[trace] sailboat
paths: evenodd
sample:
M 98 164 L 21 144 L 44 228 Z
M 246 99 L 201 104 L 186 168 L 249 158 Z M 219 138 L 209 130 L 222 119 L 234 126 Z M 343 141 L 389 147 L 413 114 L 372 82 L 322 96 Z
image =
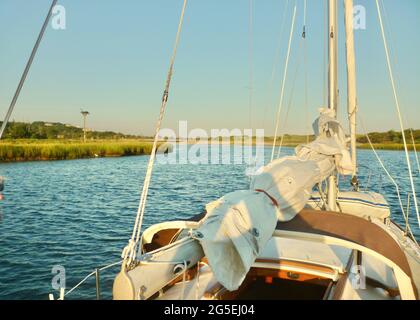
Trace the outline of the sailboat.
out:
M 274 159 L 274 143 L 271 162 L 259 169 L 251 181 L 249 189 L 232 192 L 206 205 L 205 211 L 186 221 L 167 221 L 153 225 L 141 232 L 147 197 L 158 146 L 159 132 L 168 99 L 174 63 L 187 1 L 184 0 L 174 48 L 167 77 L 152 151 L 147 168 L 138 211 L 129 243 L 123 250 L 121 268 L 113 283 L 113 298 L 117 300 L 168 300 L 175 299 L 194 300 L 291 299 L 347 300 L 413 300 L 419 298 L 420 278 L 420 248 L 410 230 L 403 230 L 391 218 L 390 206 L 381 194 L 360 190 L 357 177 L 356 126 L 357 99 L 353 26 L 353 0 L 344 0 L 345 16 L 348 109 L 350 128 L 349 140 L 337 118 L 338 90 L 337 72 L 338 60 L 338 45 L 337 0 L 328 0 L 328 107 L 322 109 L 314 124 L 315 140 L 297 147 L 294 155 Z M 53 0 L 47 16 L 0 131 L 1 138 L 23 85 L 57 0 Z M 389 71 L 398 111 L 399 107 L 379 6 L 376 0 L 386 52 Z M 352 176 L 351 190 L 338 190 L 337 174 Z M 406 141 L 403 133 L 405 152 L 417 215 L 418 209 Z M 78 287 L 80 283 L 66 293 L 68 294 Z M 59 299 L 65 299 L 63 289 Z M 97 297 L 99 273 L 97 268 Z M 400 115 L 401 132 L 404 132 Z
M 337 118 L 338 89 L 337 72 L 338 61 L 337 46 L 338 41 L 337 0 L 328 0 L 328 108 L 321 109 L 319 116 L 314 123 L 315 140 L 297 147 L 294 155 L 275 159 L 260 169 L 251 181 L 249 190 L 234 191 L 207 205 L 204 212 L 186 221 L 168 221 L 152 225 L 141 233 L 140 231 L 154 160 L 152 151 L 132 238 L 122 254 L 123 260 L 121 270 L 113 281 L 113 299 L 142 300 L 194 299 L 203 300 L 282 299 L 355 300 L 418 300 L 420 284 L 420 248 L 415 238 L 392 221 L 390 207 L 382 194 L 359 190 L 357 175 L 356 124 L 357 101 L 353 23 L 353 0 L 344 0 L 345 18 L 348 110 L 350 127 L 350 140 L 345 134 Z M 352 176 L 351 190 L 338 190 L 337 174 Z M 167 100 L 169 86 L 176 50 L 175 46 L 162 104 L 163 111 Z M 177 36 L 178 40 L 186 3 L 185 0 Z M 161 112 L 157 127 L 159 128 L 163 112 Z

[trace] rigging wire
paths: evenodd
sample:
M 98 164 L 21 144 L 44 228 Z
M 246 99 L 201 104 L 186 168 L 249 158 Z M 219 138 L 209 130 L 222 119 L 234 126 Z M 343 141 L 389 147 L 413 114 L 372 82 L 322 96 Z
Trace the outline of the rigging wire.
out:
M 399 70 L 399 60 L 397 56 L 397 52 L 392 48 L 396 48 L 395 43 L 390 23 L 389 22 L 389 15 L 386 8 L 383 0 L 381 0 L 382 9 L 384 14 L 383 19 L 385 26 L 388 32 L 388 38 L 390 39 L 389 43 L 390 53 L 391 56 L 396 69 Z M 415 156 L 418 171 L 420 174 L 420 167 L 418 155 L 417 153 L 415 141 L 412 129 L 406 117 L 404 117 L 405 122 L 409 128 Z M 396 83 L 398 84 L 402 83 L 401 82 L 398 71 L 393 73 L 396 75 Z
M 304 17 L 303 30 L 302 37 L 304 40 L 304 80 L 305 108 L 305 119 L 306 143 L 309 143 L 309 113 L 308 92 L 308 72 L 307 41 L 306 42 L 307 34 L 307 26 L 306 22 L 307 16 L 307 0 L 304 0 Z
M 252 117 L 253 95 L 253 0 L 249 0 L 249 24 L 248 29 L 249 27 L 248 34 L 249 38 L 248 39 L 248 47 L 249 53 L 248 51 L 249 61 L 249 114 L 249 125 L 251 129 L 252 127 Z M 252 143 L 252 138 L 251 140 L 251 145 Z
M 292 41 L 295 22 L 296 14 L 296 5 L 295 3 L 293 14 L 292 23 L 289 38 L 288 49 L 285 64 L 284 74 L 283 77 L 281 91 L 280 100 L 276 117 L 276 122 L 275 133 L 273 141 L 273 144 L 271 157 L 271 161 L 273 161 L 278 131 L 279 128 L 280 116 L 282 108 L 284 95 L 285 83 L 286 81 L 288 68 Z
M 304 83 L 305 101 L 305 126 L 307 130 L 308 118 L 308 107 L 307 84 L 307 56 L 306 37 L 307 33 L 306 32 L 306 11 L 307 5 L 306 0 L 304 0 L 304 6 L 303 4 L 304 10 L 303 21 L 302 34 L 299 43 L 299 47 L 298 51 L 300 53 L 293 78 L 292 85 L 291 96 L 290 96 L 286 113 L 283 128 L 285 129 L 287 125 L 292 102 L 294 95 L 295 88 L 297 76 L 298 75 L 302 59 L 303 54 L 304 66 L 305 70 L 304 75 L 305 79 Z M 277 153 L 277 158 L 281 157 L 280 156 L 285 134 L 284 130 L 283 130 L 280 141 Z M 307 144 L 310 136 L 307 133 Z M 304 49 L 302 53 L 302 45 Z
M 249 0 L 249 24 L 248 29 L 249 27 L 249 32 L 248 36 L 249 36 L 248 42 L 249 48 L 248 46 L 249 54 L 248 52 L 249 58 L 249 102 L 248 100 L 249 106 L 249 127 L 252 131 L 252 127 L 253 95 L 253 25 L 254 21 L 253 12 L 253 0 Z M 249 155 L 249 164 L 251 165 L 253 156 L 252 152 L 253 138 L 252 133 L 249 142 L 249 146 L 250 150 Z
M 279 35 L 279 39 L 275 53 L 275 57 L 273 63 L 270 80 L 268 86 L 268 92 L 271 93 L 278 66 L 278 63 L 280 59 L 281 48 L 283 33 L 285 25 L 286 19 L 286 15 L 289 4 L 289 0 L 286 0 L 284 5 L 282 18 L 281 19 L 281 25 Z M 268 104 L 266 104 L 264 110 L 262 125 L 262 128 L 265 128 L 266 117 L 268 108 Z
M 418 155 L 416 145 L 415 139 L 414 137 L 412 128 L 410 128 L 411 137 L 412 141 L 413 147 L 414 152 L 416 161 L 419 174 L 420 174 L 420 167 Z
M 324 33 L 323 31 L 324 36 L 323 57 L 323 107 L 327 106 L 327 97 L 328 93 L 327 84 L 327 71 L 329 67 L 329 63 L 327 57 L 327 36 L 329 33 L 327 21 L 327 8 L 326 1 L 328 0 L 323 0 L 324 24 Z
M 159 132 L 165 111 L 168 98 L 170 85 L 172 77 L 174 64 L 179 43 L 187 2 L 187 0 L 184 0 L 178 26 L 173 52 L 171 58 L 162 100 L 159 117 L 157 121 L 155 135 L 152 149 L 148 164 L 143 186 L 132 235 L 127 246 L 123 249 L 122 256 L 126 263 L 122 267 L 128 266 L 135 258 L 140 236 L 149 187 L 152 175 L 153 167 L 156 156 L 157 146 L 159 138 Z
M 285 128 L 287 127 L 288 119 L 294 95 L 296 84 L 296 82 L 299 71 L 302 59 L 302 55 L 305 54 L 301 51 L 303 44 L 304 46 L 304 39 L 303 36 L 299 42 L 299 47 L 298 51 L 302 54 L 299 57 L 294 74 L 292 82 L 292 87 L 290 96 L 286 112 L 284 119 L 283 128 L 283 133 L 282 133 L 277 153 L 277 158 L 281 157 L 280 156 L 283 143 L 285 134 Z
M 363 132 L 366 137 L 369 144 L 376 158 L 388 177 L 395 187 L 400 207 L 402 213 L 405 220 L 408 221 L 408 218 L 409 212 L 405 212 L 401 197 L 400 190 L 400 189 L 397 183 L 384 164 L 373 145 L 362 120 L 361 116 L 359 115 L 358 114 L 359 120 L 359 122 L 362 128 Z M 407 221 L 406 229 L 407 227 L 413 239 L 415 239 L 415 238 L 411 230 L 410 226 Z
M 420 169 L 419 158 L 418 156 L 416 143 L 413 130 L 411 126 L 410 125 L 409 121 L 404 117 L 406 119 L 404 119 L 407 124 L 409 127 L 408 131 L 409 131 L 410 136 L 411 140 L 411 145 L 412 143 L 414 156 L 416 163 L 418 172 L 420 175 Z
M 31 53 L 24 70 L 14 95 L 10 104 L 7 112 L 0 129 L 0 139 L 2 138 L 3 134 L 8 123 L 10 119 L 12 113 L 20 94 L 28 74 L 31 66 L 36 54 L 40 44 L 44 35 L 54 8 L 56 5 L 58 0 L 53 0 L 50 7 L 39 34 Z
M 409 128 L 408 131 L 409 129 L 410 134 L 411 142 L 413 146 L 413 151 L 417 166 L 418 173 L 420 174 L 420 168 L 419 159 L 417 151 L 417 148 L 413 131 L 412 127 L 410 126 L 410 122 L 408 121 L 406 117 L 404 117 L 404 119 L 407 124 Z
M 406 139 L 404 131 L 404 127 L 402 119 L 399 99 L 397 94 L 395 82 L 389 54 L 388 46 L 385 34 L 384 28 L 381 11 L 379 4 L 379 0 L 376 0 L 376 4 L 380 25 L 384 46 L 386 57 L 390 80 L 392 85 L 394 98 L 398 115 L 400 127 L 401 129 L 403 140 L 406 159 L 409 175 L 410 181 L 417 218 L 420 227 L 420 216 L 419 212 L 416 192 L 413 178 L 410 158 Z

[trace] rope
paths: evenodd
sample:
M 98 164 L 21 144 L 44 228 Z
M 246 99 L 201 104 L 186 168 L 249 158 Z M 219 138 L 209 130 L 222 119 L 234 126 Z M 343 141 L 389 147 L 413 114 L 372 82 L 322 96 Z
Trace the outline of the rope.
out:
M 408 224 L 408 211 L 407 213 L 405 212 L 400 193 L 400 190 L 398 184 L 387 169 L 383 162 L 376 151 L 365 128 L 364 123 L 359 115 L 359 121 L 369 144 L 373 152 L 379 163 L 387 175 L 390 180 L 394 185 L 396 189 L 398 199 L 401 210 L 404 218 L 407 222 Z M 411 233 L 411 229 L 410 227 L 406 225 L 410 230 Z
M 252 128 L 252 115 L 253 93 L 253 0 L 249 0 L 249 24 L 248 28 L 249 28 L 248 32 L 249 32 L 248 47 L 249 53 L 248 51 L 249 57 L 249 127 Z M 250 153 L 251 158 L 252 157 L 252 153 Z M 251 146 L 252 144 L 252 138 L 251 140 Z
M 298 51 L 301 52 L 302 46 L 303 43 L 304 50 L 303 53 L 305 69 L 304 75 L 305 77 L 304 81 L 305 103 L 305 123 L 307 133 L 308 118 L 308 101 L 307 78 L 307 57 L 306 34 L 306 0 L 304 2 L 304 8 L 303 27 L 302 36 L 299 43 L 299 47 Z M 301 62 L 302 57 L 300 54 L 298 61 L 292 83 L 292 87 L 291 94 L 286 112 L 284 124 L 283 128 L 285 129 L 287 125 L 292 102 L 294 95 L 296 80 L 299 70 Z M 281 136 L 280 142 L 277 154 L 277 158 L 280 158 L 281 151 L 284 139 L 285 133 L 283 132 Z M 307 135 L 307 143 L 309 143 L 309 137 L 308 132 Z
M 418 207 L 417 198 L 411 167 L 411 163 L 408 150 L 406 139 L 404 132 L 404 127 L 401 114 L 399 99 L 397 94 L 396 89 L 392 67 L 390 61 L 390 57 L 382 19 L 381 11 L 379 6 L 379 2 L 380 1 L 376 0 L 376 4 L 380 23 L 381 30 L 384 46 L 391 85 L 392 85 L 395 102 L 399 120 L 399 122 L 403 139 L 405 153 L 407 165 L 408 168 L 411 187 L 414 201 L 415 209 L 419 226 L 420 226 L 420 216 Z
M 84 278 L 77 284 L 75 286 L 65 293 L 65 296 L 69 295 L 72 292 L 76 289 L 82 284 L 85 282 L 92 276 L 97 272 L 95 271 L 93 271 Z M 102 271 L 112 267 L 121 263 L 123 261 L 118 261 L 114 263 L 112 263 L 110 264 L 101 268 L 99 268 L 99 271 Z
M 286 0 L 284 5 L 282 18 L 281 21 L 280 34 L 279 32 L 280 37 L 275 53 L 275 57 L 273 63 L 271 75 L 270 80 L 268 86 L 268 90 L 271 95 L 271 93 L 278 65 L 278 63 L 282 46 L 281 47 L 282 41 L 282 37 L 285 24 L 286 16 L 287 11 L 289 3 L 289 0 Z M 262 128 L 266 127 L 265 126 L 267 112 L 268 108 L 268 104 L 265 105 L 265 106 L 262 124 Z
M 95 274 L 95 271 L 94 271 L 89 274 L 82 280 L 76 285 L 65 294 L 65 296 L 66 296 L 72 292 L 76 289 L 88 279 Z
M 300 68 L 302 55 L 300 55 L 296 67 L 295 72 L 293 77 L 291 94 L 289 100 L 287 108 L 285 118 L 284 116 L 284 121 L 283 128 L 285 129 L 287 127 L 288 119 L 294 95 L 296 85 L 296 81 L 298 73 Z M 284 139 L 285 133 L 283 130 L 281 137 L 277 154 L 277 159 L 278 157 L 279 159 Z M 301 49 L 303 42 L 304 44 L 304 39 L 302 37 L 299 43 L 299 49 L 298 49 L 301 53 Z
M 131 239 L 130 238 L 128 245 L 123 249 L 122 256 L 126 261 L 128 257 L 127 265 L 129 264 L 135 259 L 137 246 L 139 241 L 140 235 L 144 214 L 146 202 L 154 164 L 159 136 L 159 132 L 165 111 L 168 98 L 170 85 L 173 72 L 173 69 L 183 23 L 187 0 L 184 1 L 178 27 L 175 43 L 171 59 L 162 100 L 159 117 L 156 126 L 156 130 L 152 150 L 148 164 L 141 195 Z
M 324 36 L 323 57 L 323 107 L 327 106 L 327 95 L 328 91 L 327 86 L 327 65 L 330 65 L 327 61 L 327 36 L 329 33 L 327 22 L 327 10 L 326 1 L 328 0 L 323 0 L 323 9 L 324 17 L 323 15 L 324 25 Z
M 296 5 L 295 3 L 294 9 L 291 28 L 289 38 L 288 49 L 285 64 L 285 68 L 282 83 L 280 100 L 276 117 L 276 124 L 271 157 L 271 161 L 273 161 L 278 131 L 279 128 L 280 116 L 282 108 L 284 95 L 284 91 L 287 74 L 289 62 L 291 47 L 291 43 L 292 41 L 295 22 L 296 14 Z
M 307 49 L 307 43 L 306 39 L 307 35 L 306 18 L 307 14 L 307 0 L 305 0 L 304 3 L 304 21 L 302 38 L 304 39 L 304 67 L 305 73 L 304 77 L 305 85 L 304 83 L 305 99 L 305 121 L 306 129 L 305 127 L 306 135 L 306 143 L 309 143 L 309 116 L 308 112 L 309 108 L 308 99 L 308 76 Z
M 412 128 L 410 125 L 410 124 L 406 117 L 404 117 L 405 119 L 406 124 L 411 128 L 409 128 L 411 140 L 413 147 L 414 154 L 417 166 L 418 172 L 420 175 L 420 166 L 419 161 L 416 144 Z
M 253 0 L 249 0 L 249 22 L 248 29 L 249 27 L 248 34 L 249 38 L 248 39 L 248 46 L 249 53 L 248 51 L 249 59 L 249 95 L 248 99 L 249 109 L 249 128 L 252 129 L 253 97 Z M 250 150 L 249 155 L 249 164 L 251 164 L 253 156 L 252 151 L 253 139 L 251 134 L 249 141 L 249 146 Z M 248 177 L 251 179 L 251 176 Z
M 391 27 L 389 23 L 389 19 L 388 15 L 387 10 L 383 1 L 381 0 L 381 4 L 383 9 L 384 16 L 383 18 L 384 24 L 386 28 L 388 31 L 388 37 L 390 40 L 389 42 L 390 54 L 393 61 L 394 67 L 395 65 L 394 71 L 395 69 L 399 70 L 399 60 L 397 56 L 397 52 L 392 48 L 396 48 L 395 43 Z M 410 127 L 409 122 L 405 116 L 404 118 L 405 122 L 410 128 L 410 132 L 413 145 L 418 172 L 420 173 L 420 167 L 418 155 L 417 153 L 415 141 L 412 130 L 412 127 Z M 393 73 L 396 75 L 396 81 L 397 83 L 401 83 L 398 71 Z
M 8 123 L 14 108 L 26 79 L 33 61 L 46 29 L 48 25 L 49 20 L 52 14 L 52 11 L 56 4 L 58 0 L 53 0 L 39 34 L 28 61 L 26 65 L 23 73 L 20 79 L 19 83 L 12 100 L 9 106 L 9 108 L 1 126 L 0 131 L 0 139 L 2 138 L 3 134 Z
M 412 141 L 413 147 L 414 152 L 416 161 L 419 174 L 420 174 L 420 167 L 419 160 L 416 147 L 416 143 L 414 137 L 412 129 L 410 128 L 411 137 Z

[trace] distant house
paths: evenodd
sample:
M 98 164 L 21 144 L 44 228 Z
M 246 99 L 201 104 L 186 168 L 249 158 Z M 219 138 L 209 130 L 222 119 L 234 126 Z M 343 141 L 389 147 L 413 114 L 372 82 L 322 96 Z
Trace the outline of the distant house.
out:
M 50 127 L 54 125 L 55 124 L 49 123 L 45 123 L 44 125 L 48 127 Z

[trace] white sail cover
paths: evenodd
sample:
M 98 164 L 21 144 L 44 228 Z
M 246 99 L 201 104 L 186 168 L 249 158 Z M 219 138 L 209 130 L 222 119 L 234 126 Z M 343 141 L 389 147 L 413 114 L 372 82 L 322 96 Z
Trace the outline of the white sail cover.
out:
M 230 291 L 235 290 L 240 286 L 250 268 L 259 254 L 273 234 L 278 220 L 283 221 L 290 220 L 303 209 L 311 195 L 314 185 L 324 180 L 336 170 L 343 174 L 352 174 L 351 156 L 347 150 L 345 136 L 341 127 L 330 110 L 321 109 L 321 114 L 314 124 L 316 140 L 308 144 L 296 147 L 296 156 L 290 156 L 275 160 L 260 170 L 251 182 L 250 190 L 243 190 L 230 193 L 206 206 L 207 214 L 199 226 L 193 233 L 193 237 L 199 240 L 215 276 L 222 285 Z

